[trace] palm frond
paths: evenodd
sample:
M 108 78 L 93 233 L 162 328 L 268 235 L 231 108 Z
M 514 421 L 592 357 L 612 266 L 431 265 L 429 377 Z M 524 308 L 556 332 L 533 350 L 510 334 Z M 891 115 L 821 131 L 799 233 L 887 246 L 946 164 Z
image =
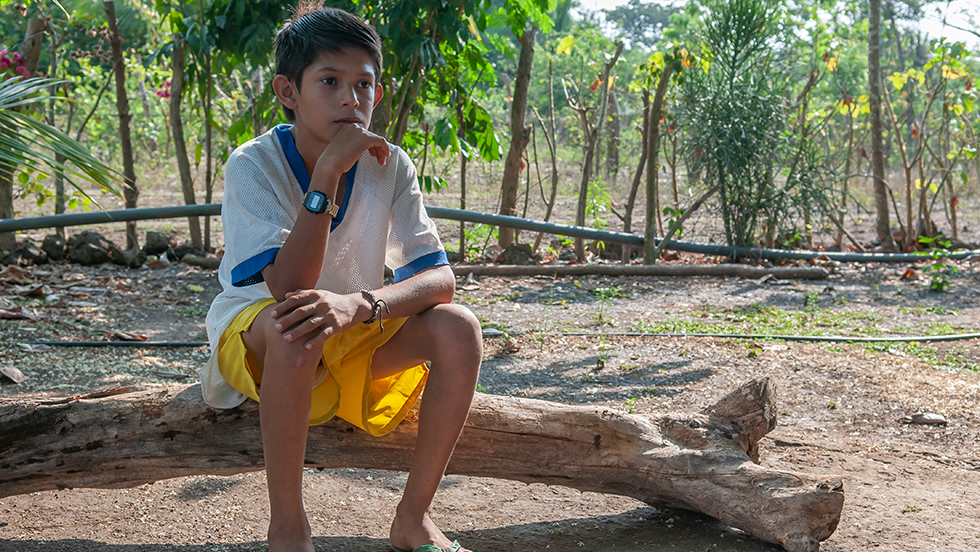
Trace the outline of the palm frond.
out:
M 76 179 L 90 182 L 116 195 L 121 196 L 122 183 L 119 173 L 106 166 L 85 147 L 56 128 L 33 118 L 24 109 L 52 99 L 65 100 L 48 93 L 49 87 L 62 81 L 48 78 L 35 78 L 23 79 L 16 77 L 0 82 L 0 163 L 13 166 L 22 165 L 38 171 L 43 165 L 63 173 L 69 183 L 87 197 L 87 193 L 79 184 Z M 56 160 L 60 156 L 67 160 L 63 163 Z

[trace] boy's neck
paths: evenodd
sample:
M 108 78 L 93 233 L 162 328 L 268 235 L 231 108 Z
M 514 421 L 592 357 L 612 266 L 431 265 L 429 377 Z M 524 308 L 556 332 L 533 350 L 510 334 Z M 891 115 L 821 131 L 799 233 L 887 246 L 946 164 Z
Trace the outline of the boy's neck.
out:
M 317 161 L 329 144 L 317 142 L 311 135 L 302 131 L 302 128 L 298 125 L 294 124 L 290 130 L 293 136 L 295 146 L 302 160 L 308 176 L 312 177 Z

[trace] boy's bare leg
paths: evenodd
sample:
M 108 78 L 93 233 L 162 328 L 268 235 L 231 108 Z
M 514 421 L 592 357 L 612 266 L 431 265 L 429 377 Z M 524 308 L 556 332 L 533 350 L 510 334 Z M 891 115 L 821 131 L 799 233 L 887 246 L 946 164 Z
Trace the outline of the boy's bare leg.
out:
M 481 325 L 465 306 L 439 305 L 412 317 L 389 341 L 376 352 L 372 364 L 372 373 L 375 378 L 387 376 L 429 360 L 431 367 L 421 405 L 416 449 L 403 497 L 397 508 L 390 534 L 391 545 L 407 551 L 426 544 L 448 547 L 452 543 L 431 521 L 428 511 L 466 419 L 476 386 L 482 355 Z
M 270 501 L 269 552 L 313 552 L 311 533 L 302 498 L 302 478 L 311 404 L 311 390 L 314 373 L 320 357 L 319 351 L 308 351 L 303 348 L 303 338 L 288 344 L 274 327 L 275 321 L 269 314 L 276 305 L 270 305 L 261 311 L 248 331 L 241 334 L 247 347 L 250 365 L 259 362 L 263 369 L 260 397 L 260 420 Z

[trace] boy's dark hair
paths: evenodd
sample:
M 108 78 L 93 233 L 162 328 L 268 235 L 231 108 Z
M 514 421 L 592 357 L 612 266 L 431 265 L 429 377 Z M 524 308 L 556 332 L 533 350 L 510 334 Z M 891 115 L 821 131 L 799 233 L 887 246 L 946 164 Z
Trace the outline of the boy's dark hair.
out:
M 318 2 L 302 1 L 298 6 L 293 18 L 285 22 L 275 38 L 275 53 L 276 75 L 282 74 L 293 83 L 299 92 L 304 71 L 323 52 L 340 53 L 346 48 L 353 47 L 362 49 L 371 57 L 376 81 L 381 79 L 382 59 L 382 46 L 380 37 L 374 28 L 358 17 L 340 9 L 325 8 Z M 295 122 L 295 115 L 291 109 L 283 106 L 286 119 L 290 122 Z

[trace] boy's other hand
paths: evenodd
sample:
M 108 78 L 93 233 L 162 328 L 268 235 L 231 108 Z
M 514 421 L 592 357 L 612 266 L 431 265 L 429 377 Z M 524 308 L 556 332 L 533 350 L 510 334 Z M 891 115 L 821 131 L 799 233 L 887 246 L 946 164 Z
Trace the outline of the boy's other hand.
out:
M 322 290 L 302 290 L 285 294 L 286 299 L 275 307 L 271 314 L 276 321 L 275 329 L 283 334 L 284 341 L 292 343 L 302 338 L 308 338 L 303 347 L 309 350 L 322 346 L 328 337 L 345 331 L 354 324 L 360 305 L 363 301 L 360 294 L 341 295 Z
M 384 165 L 391 154 L 388 142 L 384 138 L 369 131 L 360 123 L 350 123 L 342 126 L 318 159 L 314 172 L 323 169 L 328 171 L 335 170 L 346 172 L 353 166 L 365 151 L 378 160 L 379 164 Z

